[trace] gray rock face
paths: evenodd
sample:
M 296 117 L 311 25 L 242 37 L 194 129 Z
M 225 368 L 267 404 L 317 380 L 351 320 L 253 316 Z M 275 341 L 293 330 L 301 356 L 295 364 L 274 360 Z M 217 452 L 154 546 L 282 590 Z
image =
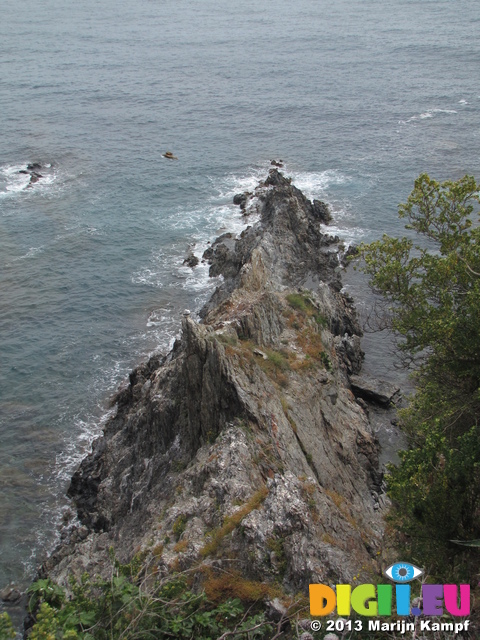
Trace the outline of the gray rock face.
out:
M 327 224 L 332 221 L 332 216 L 329 208 L 327 204 L 321 201 L 313 200 L 312 204 L 313 208 L 313 213 L 316 218 L 322 223 Z
M 108 574 L 110 545 L 123 562 L 139 552 L 161 574 L 198 566 L 198 584 L 202 584 L 206 571 L 236 570 L 249 579 L 280 584 L 285 592 L 308 591 L 309 582 L 351 582 L 355 574 L 377 570 L 376 557 L 383 526 L 378 507 L 379 484 L 377 443 L 367 416 L 351 392 L 348 375 L 361 370 L 360 330 L 352 300 L 342 294 L 335 240 L 323 234 L 311 202 L 274 168 L 252 197 L 261 220 L 238 237 L 226 233 L 204 254 L 214 275 L 222 274 L 225 280 L 202 311 L 202 323 L 184 316 L 181 337 L 166 357 L 154 357 L 131 373 L 128 385 L 115 398 L 117 410 L 72 479 L 69 491 L 83 527 L 66 533 L 66 542 L 45 562 L 41 573 L 65 583 L 68 575 L 91 571 Z
M 355 375 L 351 375 L 350 380 L 352 390 L 360 397 L 382 405 L 388 406 L 398 398 L 400 392 L 399 388 L 385 381 L 380 381 L 367 376 Z
M 11 585 L 6 586 L 8 587 L 3 588 L 0 592 L 0 598 L 3 602 L 14 603 L 18 602 L 22 598 L 22 594 L 19 589 Z

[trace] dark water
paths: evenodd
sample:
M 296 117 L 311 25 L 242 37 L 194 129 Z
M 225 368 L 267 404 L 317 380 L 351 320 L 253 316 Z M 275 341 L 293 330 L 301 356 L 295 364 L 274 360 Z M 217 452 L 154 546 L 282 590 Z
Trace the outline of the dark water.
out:
M 166 349 L 177 331 L 182 309 L 198 309 L 216 283 L 208 282 L 205 265 L 193 271 L 181 265 L 190 244 L 198 256 L 221 229 L 241 229 L 242 223 L 230 198 L 265 175 L 270 158 L 284 158 L 289 176 L 310 196 L 328 200 L 335 214 L 334 230 L 349 242 L 374 239 L 384 232 L 400 232 L 395 206 L 410 193 L 415 176 L 423 170 L 440 179 L 457 178 L 467 172 L 479 177 L 480 89 L 480 13 L 477 0 L 365 0 L 252 2 L 147 0 L 4 2 L 0 24 L 0 124 L 2 135 L 0 149 L 0 438 L 0 582 L 27 582 L 42 554 L 55 540 L 55 523 L 66 504 L 63 496 L 69 476 L 105 417 L 107 398 L 134 365 L 155 349 Z M 17 172 L 33 160 L 44 164 L 41 180 L 27 189 L 28 177 Z M 160 156 L 169 148 L 180 160 L 168 161 Z

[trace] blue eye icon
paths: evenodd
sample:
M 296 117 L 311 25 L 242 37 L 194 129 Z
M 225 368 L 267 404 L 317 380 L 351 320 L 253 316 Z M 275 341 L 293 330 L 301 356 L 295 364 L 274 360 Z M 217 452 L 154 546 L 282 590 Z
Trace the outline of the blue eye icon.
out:
M 387 577 L 395 582 L 400 583 L 407 583 L 423 574 L 423 571 L 414 565 L 404 562 L 396 562 L 387 568 L 384 573 Z

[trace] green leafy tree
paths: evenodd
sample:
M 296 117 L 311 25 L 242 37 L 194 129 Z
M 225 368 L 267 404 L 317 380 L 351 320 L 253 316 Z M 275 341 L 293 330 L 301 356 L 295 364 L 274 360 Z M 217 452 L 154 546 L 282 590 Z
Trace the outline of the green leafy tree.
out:
M 438 572 L 460 567 L 471 551 L 461 551 L 449 540 L 478 538 L 480 533 L 480 433 L 477 425 L 480 414 L 480 259 L 479 188 L 473 177 L 466 176 L 456 182 L 448 181 L 440 183 L 423 174 L 417 179 L 407 202 L 399 206 L 399 216 L 407 220 L 408 237 L 394 238 L 384 235 L 382 239 L 361 247 L 365 270 L 375 291 L 382 294 L 386 303 L 383 317 L 398 337 L 398 346 L 405 365 L 414 367 L 417 391 L 409 407 L 401 413 L 403 426 L 409 437 L 409 449 L 401 454 L 401 464 L 390 471 L 389 490 L 394 503 L 392 518 L 412 554 Z

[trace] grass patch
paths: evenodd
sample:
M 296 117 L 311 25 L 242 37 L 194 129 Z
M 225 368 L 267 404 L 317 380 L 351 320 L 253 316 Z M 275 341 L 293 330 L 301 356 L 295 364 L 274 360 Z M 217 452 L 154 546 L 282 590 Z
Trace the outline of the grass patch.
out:
M 253 349 L 257 348 L 256 346 L 250 343 L 248 346 L 250 350 L 251 357 L 255 358 L 256 363 L 268 377 L 282 387 L 287 387 L 289 382 L 287 373 L 291 368 L 288 351 L 283 350 L 263 349 L 268 359 L 253 356 Z
M 280 386 L 284 387 L 288 386 L 288 379 L 287 372 L 291 369 L 290 360 L 290 355 L 285 349 L 277 350 L 269 348 L 261 348 L 267 357 L 267 360 L 254 354 L 254 350 L 259 348 L 252 340 L 242 340 L 237 343 L 236 348 L 228 345 L 225 348 L 226 354 L 229 349 L 242 359 L 245 366 L 257 365 L 263 370 L 266 375 Z
M 184 552 L 187 548 L 189 543 L 188 539 L 184 539 L 184 540 L 178 542 L 174 547 L 174 551 L 178 553 Z
M 185 514 L 180 514 L 173 523 L 172 530 L 177 540 L 180 538 L 180 537 L 184 532 L 186 528 L 187 518 Z
M 286 295 L 286 299 L 291 308 L 301 313 L 302 315 L 315 320 L 316 324 L 323 328 L 327 328 L 329 325 L 328 319 L 325 315 L 321 313 L 312 301 L 308 294 L 294 293 Z
M 204 584 L 204 588 L 208 598 L 211 602 L 218 603 L 231 598 L 237 598 L 246 603 L 251 603 L 270 598 L 279 596 L 281 593 L 279 589 L 267 583 L 245 579 L 239 572 L 232 571 L 227 573 L 217 574 L 208 573 Z
M 298 334 L 297 342 L 306 356 L 319 361 L 324 350 L 323 343 L 320 334 L 319 334 L 310 328 L 308 328 Z
M 351 514 L 346 503 L 345 498 L 333 490 L 325 489 L 325 492 L 331 499 L 342 514 L 345 519 L 352 527 L 354 529 L 360 532 L 363 542 L 368 541 L 368 537 L 366 536 L 365 532 L 361 530 L 359 524 Z
M 314 308 L 310 299 L 304 294 L 297 293 L 287 294 L 286 299 L 290 306 L 295 309 L 301 311 L 306 314 L 310 309 Z
M 238 338 L 236 334 L 228 333 L 219 333 L 217 334 L 216 334 L 219 341 L 224 344 L 227 345 L 235 347 L 237 346 L 239 342 Z
M 216 552 L 224 537 L 231 533 L 240 523 L 246 515 L 260 506 L 268 495 L 268 490 L 265 485 L 251 496 L 251 498 L 238 510 L 233 515 L 225 517 L 224 523 L 221 527 L 214 530 L 210 533 L 210 539 L 199 552 L 204 557 L 208 556 Z
M 268 359 L 268 361 L 272 363 L 275 368 L 284 371 L 290 369 L 288 358 L 288 354 L 283 351 L 275 351 L 267 348 L 266 352 Z
M 313 521 L 318 522 L 319 517 L 317 505 L 315 498 L 317 491 L 317 486 L 311 482 L 306 481 L 302 483 L 302 492 L 312 515 Z
M 330 372 L 333 367 L 331 359 L 329 355 L 325 350 L 321 336 L 321 329 L 327 328 L 329 323 L 327 317 L 320 312 L 307 294 L 297 293 L 293 293 L 286 296 L 286 300 L 293 311 L 286 314 L 288 318 L 288 325 L 297 332 L 296 342 L 305 355 L 303 359 L 294 359 L 290 358 L 290 368 L 296 371 L 304 369 L 311 369 L 320 364 Z
M 297 343 L 305 357 L 291 362 L 291 368 L 296 371 L 307 369 L 312 369 L 320 364 L 329 371 L 332 371 L 333 365 L 330 356 L 325 350 L 321 336 L 312 326 L 307 326 L 297 333 Z
M 314 316 L 314 318 L 316 323 L 322 328 L 326 328 L 330 325 L 329 324 L 327 317 L 320 313 L 319 313 Z
M 310 296 L 306 294 L 296 293 L 286 295 L 286 299 L 290 307 L 298 313 L 292 313 L 288 316 L 288 320 L 290 327 L 296 330 L 300 330 L 305 325 L 305 321 L 311 318 L 319 328 L 324 329 L 329 328 L 329 319 L 322 313 L 321 313 L 313 302 Z
M 324 533 L 322 536 L 322 540 L 323 542 L 332 546 L 338 546 L 338 542 L 329 534 L 328 533 Z
M 324 351 L 320 354 L 320 359 L 323 364 L 328 371 L 331 372 L 333 368 L 332 362 L 329 355 Z
M 280 575 L 283 577 L 286 572 L 287 568 L 287 562 L 284 545 L 284 540 L 274 537 L 268 538 L 266 544 L 268 549 L 274 553 L 276 561 L 276 567 Z
M 345 498 L 333 490 L 325 489 L 325 492 L 335 505 L 337 508 L 341 508 L 341 507 L 345 502 Z

